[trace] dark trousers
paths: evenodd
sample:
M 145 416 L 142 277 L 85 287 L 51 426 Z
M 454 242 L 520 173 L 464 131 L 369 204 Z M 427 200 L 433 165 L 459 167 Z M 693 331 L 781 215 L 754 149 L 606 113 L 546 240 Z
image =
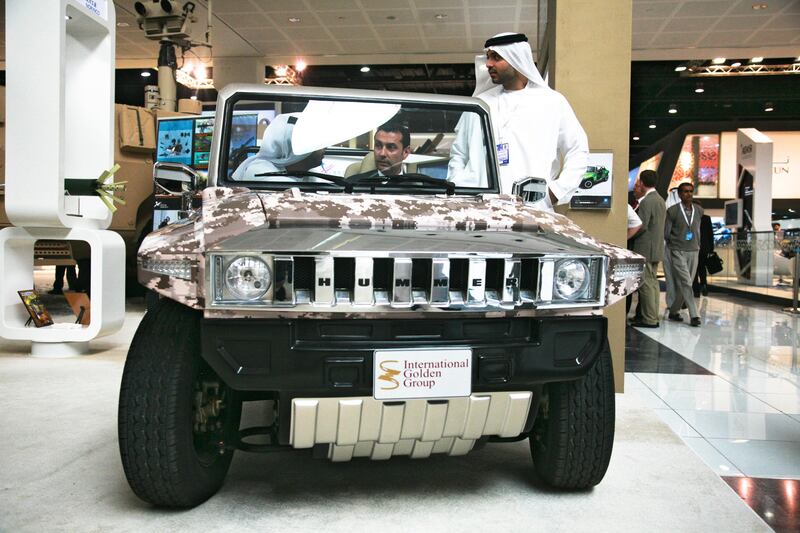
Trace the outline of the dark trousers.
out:
M 64 276 L 66 272 L 68 286 L 72 290 L 79 290 L 78 288 L 79 284 L 75 266 L 70 265 L 70 266 L 57 265 L 55 268 L 55 277 L 53 285 L 53 290 L 63 290 L 64 284 Z
M 79 290 L 87 293 L 87 295 L 91 296 L 91 263 L 89 258 L 84 259 L 80 259 L 77 261 L 78 265 L 78 274 L 77 279 Z
M 692 286 L 694 294 L 698 294 L 701 290 L 701 288 L 707 287 L 707 271 L 705 259 L 708 254 L 708 252 L 699 251 L 698 263 Z

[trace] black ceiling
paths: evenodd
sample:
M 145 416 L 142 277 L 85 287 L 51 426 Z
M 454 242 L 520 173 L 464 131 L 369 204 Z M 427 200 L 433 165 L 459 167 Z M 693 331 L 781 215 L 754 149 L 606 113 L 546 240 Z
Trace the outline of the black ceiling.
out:
M 685 123 L 697 121 L 725 121 L 800 120 L 800 74 L 774 75 L 706 77 L 690 77 L 675 71 L 675 67 L 685 63 L 660 61 L 656 62 L 633 62 L 631 73 L 631 92 L 630 125 L 631 136 L 639 135 L 640 141 L 630 141 L 630 154 L 632 159 L 651 145 Z M 768 60 L 774 64 L 791 64 L 795 58 Z M 704 93 L 699 94 L 694 91 L 698 82 L 703 84 Z M 764 110 L 766 102 L 772 102 L 774 109 L 771 113 Z M 668 111 L 671 104 L 677 106 L 677 113 L 671 115 Z M 656 129 L 648 128 L 651 120 L 655 121 Z M 748 59 L 740 59 L 745 65 Z

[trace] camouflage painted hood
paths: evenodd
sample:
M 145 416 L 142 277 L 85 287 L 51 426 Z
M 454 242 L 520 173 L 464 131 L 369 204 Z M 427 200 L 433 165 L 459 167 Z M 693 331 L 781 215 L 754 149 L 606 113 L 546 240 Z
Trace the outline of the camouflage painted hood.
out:
M 576 224 L 562 215 L 537 211 L 521 202 L 517 197 L 505 195 L 485 195 L 476 197 L 435 195 L 427 196 L 336 194 L 305 193 L 293 188 L 283 192 L 256 192 L 243 188 L 210 188 L 203 191 L 203 232 L 207 248 L 226 239 L 257 228 L 315 227 L 345 229 L 401 229 L 469 231 L 512 231 L 539 232 L 566 238 L 575 242 L 601 250 L 603 245 L 588 235 Z

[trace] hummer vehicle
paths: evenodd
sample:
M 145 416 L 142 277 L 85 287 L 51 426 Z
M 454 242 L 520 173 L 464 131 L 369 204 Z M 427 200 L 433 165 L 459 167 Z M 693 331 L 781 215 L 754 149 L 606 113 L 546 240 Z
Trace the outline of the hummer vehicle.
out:
M 580 189 L 590 189 L 600 183 L 607 181 L 609 178 L 609 170 L 602 166 L 588 166 L 581 179 Z
M 501 194 L 488 107 L 478 99 L 454 96 L 258 85 L 229 85 L 219 94 L 207 188 L 202 191 L 202 206 L 187 218 L 147 235 L 138 253 L 138 280 L 161 297 L 141 322 L 130 347 L 122 379 L 119 408 L 119 444 L 126 477 L 139 498 L 160 506 L 189 507 L 205 501 L 221 487 L 235 451 L 269 452 L 307 449 L 332 461 L 465 454 L 484 443 L 529 440 L 536 473 L 554 488 L 583 489 L 601 482 L 610 460 L 614 434 L 614 384 L 603 308 L 638 288 L 644 260 L 626 249 L 596 241 L 563 215 L 537 211 L 515 196 Z M 436 149 L 408 155 L 399 176 L 370 171 L 373 138 L 386 122 L 402 123 L 415 146 L 437 137 Z M 244 158 L 233 151 L 236 115 L 255 112 L 268 125 L 257 148 Z M 473 127 L 466 150 L 450 146 L 458 131 Z

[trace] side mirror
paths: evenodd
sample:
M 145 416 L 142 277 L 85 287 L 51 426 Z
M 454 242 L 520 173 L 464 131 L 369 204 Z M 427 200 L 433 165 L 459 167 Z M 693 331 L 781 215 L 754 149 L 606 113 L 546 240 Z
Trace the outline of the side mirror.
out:
M 533 177 L 527 177 L 515 182 L 512 187 L 512 194 L 518 196 L 526 203 L 532 203 L 544 198 L 547 193 L 547 182 L 545 179 Z
M 192 168 L 182 163 L 168 162 L 155 162 L 153 172 L 153 177 L 156 187 L 157 193 L 166 194 L 180 195 L 187 192 L 193 192 L 197 189 L 201 179 L 199 174 Z
M 156 195 L 166 195 L 181 199 L 180 211 L 187 212 L 191 210 L 192 199 L 201 182 L 201 176 L 192 168 L 182 163 L 168 162 L 157 162 L 154 164 L 153 175 Z

